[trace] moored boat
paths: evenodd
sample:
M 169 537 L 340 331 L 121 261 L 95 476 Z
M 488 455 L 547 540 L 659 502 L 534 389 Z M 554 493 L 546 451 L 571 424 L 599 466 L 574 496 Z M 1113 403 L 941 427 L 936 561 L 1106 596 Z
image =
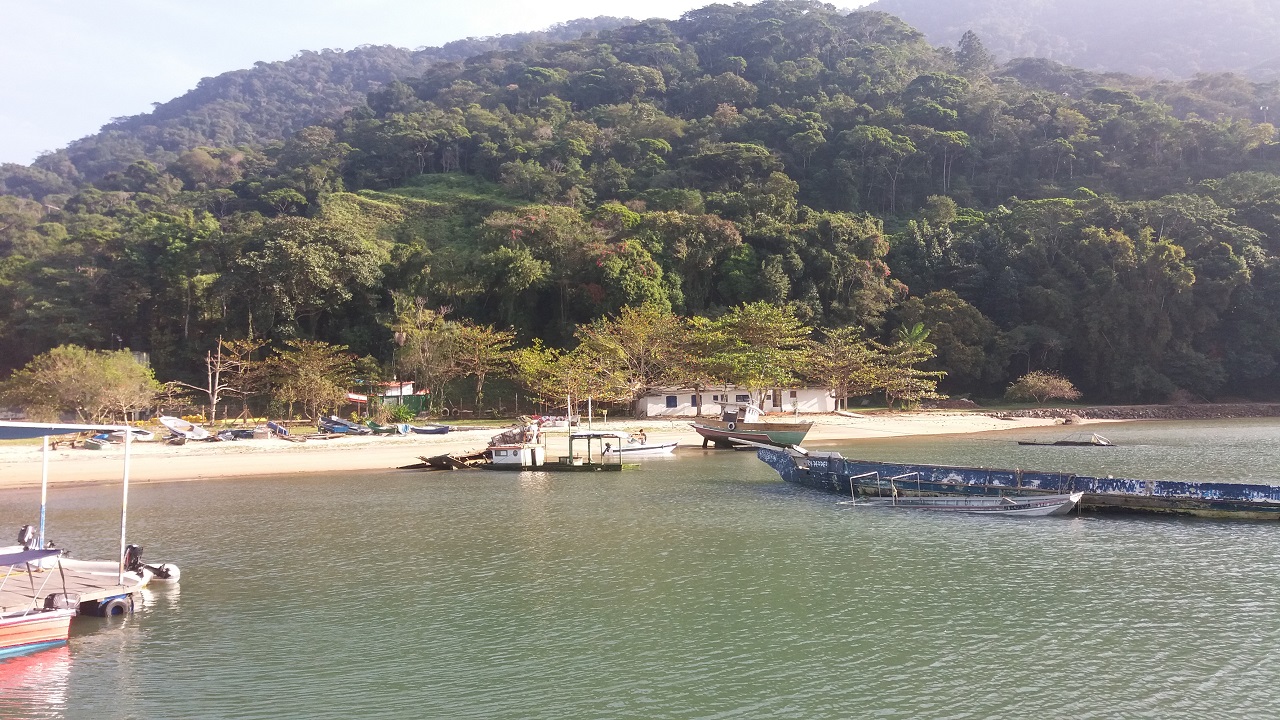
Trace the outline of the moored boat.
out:
M 861 506 L 954 512 L 1009 517 L 1036 517 L 1066 515 L 1077 506 L 1084 493 L 1077 492 L 1072 494 L 1019 496 L 906 496 L 863 500 L 854 504 Z
M 61 552 L 56 549 L 22 550 L 0 554 L 0 566 L 7 566 L 8 570 L 0 581 L 0 589 L 4 589 L 7 582 L 19 574 L 19 566 L 25 567 L 25 576 L 32 584 L 30 608 L 8 609 L 0 613 L 0 656 L 23 653 L 57 645 L 67 641 L 71 619 L 77 614 L 75 607 L 78 601 L 74 596 L 63 596 L 63 602 L 56 602 L 57 596 L 50 596 L 42 606 L 38 598 L 45 585 L 54 574 L 47 575 L 39 590 L 35 590 L 31 567 L 48 558 L 56 558 Z
M 839 452 L 811 452 L 798 447 L 757 449 L 757 456 L 776 470 L 785 481 L 841 495 L 885 493 L 886 484 L 892 482 L 899 495 L 932 496 L 975 496 L 1085 493 L 1078 504 L 1082 512 L 1124 512 L 1190 516 L 1224 519 L 1280 520 L 1280 486 L 1240 483 L 1163 481 L 1089 477 L 1067 473 L 877 462 L 844 458 Z
M 1057 440 L 1047 441 L 1036 440 L 1030 441 L 1018 441 L 1018 445 L 1029 446 L 1076 446 L 1111 447 L 1115 445 L 1106 438 L 1096 433 L 1086 434 L 1074 434 Z
M 613 431 L 578 430 L 571 433 L 568 438 L 568 455 L 559 456 L 556 461 L 548 464 L 548 468 L 553 470 L 594 472 L 599 471 L 619 471 L 639 468 L 639 464 L 623 462 L 624 456 L 616 453 L 610 454 L 605 452 L 606 446 L 616 447 L 621 445 L 627 434 Z M 582 454 L 575 450 L 575 442 L 580 449 L 584 444 L 587 450 Z
M 637 457 L 642 456 L 659 456 L 672 454 L 677 446 L 678 442 L 656 443 L 649 443 L 646 434 L 642 432 L 635 434 L 620 433 L 617 444 L 609 443 L 604 444 L 603 454 L 609 456 Z
M 759 409 L 751 405 L 744 405 L 724 409 L 720 420 L 700 419 L 690 424 L 704 439 L 703 448 L 710 443 L 721 448 L 734 447 L 737 440 L 741 440 L 781 447 L 801 444 L 812 426 L 812 422 L 787 423 L 762 421 Z

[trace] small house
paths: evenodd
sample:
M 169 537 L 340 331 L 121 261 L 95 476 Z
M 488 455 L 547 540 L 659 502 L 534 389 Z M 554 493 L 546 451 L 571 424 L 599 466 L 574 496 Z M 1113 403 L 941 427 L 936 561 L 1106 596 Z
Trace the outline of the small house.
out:
M 732 386 L 704 389 L 700 392 L 689 388 L 658 388 L 652 390 L 637 401 L 638 416 L 652 418 L 671 417 L 720 416 L 725 406 L 738 406 L 753 403 L 765 413 L 789 413 L 812 414 L 833 412 L 836 408 L 836 401 L 831 391 L 824 388 L 782 388 L 769 390 L 764 393 L 763 403 L 755 402 L 750 391 Z

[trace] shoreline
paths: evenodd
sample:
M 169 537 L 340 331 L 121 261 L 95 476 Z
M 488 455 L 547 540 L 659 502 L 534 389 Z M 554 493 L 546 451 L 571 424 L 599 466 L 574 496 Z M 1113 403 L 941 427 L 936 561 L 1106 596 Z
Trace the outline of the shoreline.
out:
M 415 435 L 403 437 L 355 436 L 295 443 L 274 439 L 197 443 L 173 446 L 158 442 L 137 442 L 132 445 L 130 483 L 183 482 L 324 472 L 362 472 L 392 470 L 417 462 L 418 457 L 483 449 L 500 427 L 457 431 L 444 435 Z M 867 438 L 976 433 L 1061 425 L 1057 417 L 999 417 L 985 412 L 933 410 L 914 412 L 807 416 L 814 422 L 805 443 L 825 446 Z M 118 484 L 122 479 L 124 447 L 114 446 L 103 450 L 60 448 L 49 451 L 49 485 Z M 679 442 L 676 454 L 701 450 L 702 438 L 688 425 L 694 418 L 596 421 L 593 429 L 634 432 L 643 429 L 651 442 Z M 41 445 L 0 445 L 0 490 L 38 487 L 41 482 Z M 567 429 L 552 429 L 545 432 L 549 456 L 566 453 Z M 1090 424 L 1107 420 L 1086 420 Z

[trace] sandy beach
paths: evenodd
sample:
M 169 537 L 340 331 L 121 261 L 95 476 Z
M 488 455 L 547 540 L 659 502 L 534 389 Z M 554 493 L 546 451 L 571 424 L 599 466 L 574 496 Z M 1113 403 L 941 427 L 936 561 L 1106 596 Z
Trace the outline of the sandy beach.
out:
M 132 444 L 130 482 L 168 482 L 251 476 L 340 471 L 367 471 L 388 470 L 416 462 L 418 457 L 482 449 L 501 428 L 477 428 L 437 436 L 379 437 L 369 436 L 349 437 L 294 443 L 278 439 L 190 443 L 183 446 L 139 442 Z M 805 447 L 822 447 L 862 438 L 941 434 L 963 434 L 1054 425 L 1062 421 L 1054 418 L 998 418 L 982 413 L 954 411 L 931 411 L 910 413 L 876 413 L 857 418 L 834 415 L 805 416 L 815 422 L 805 441 Z M 109 483 L 121 480 L 124 453 L 122 445 L 100 450 L 61 447 L 50 452 L 49 483 Z M 680 442 L 677 452 L 701 452 L 701 439 L 688 424 L 691 418 L 676 419 L 595 421 L 591 426 L 597 430 L 646 431 L 650 442 Z M 41 446 L 37 443 L 0 446 L 0 488 L 27 487 L 41 483 Z M 547 431 L 548 455 L 565 454 L 567 431 Z

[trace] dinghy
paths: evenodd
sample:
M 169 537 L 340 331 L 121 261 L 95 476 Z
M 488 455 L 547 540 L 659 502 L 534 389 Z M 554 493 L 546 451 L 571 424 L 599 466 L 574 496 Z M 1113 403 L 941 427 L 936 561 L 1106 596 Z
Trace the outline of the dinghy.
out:
M 173 435 L 189 440 L 207 440 L 211 435 L 202 427 L 178 417 L 168 416 L 162 415 L 156 418 L 158 422 L 170 431 Z

